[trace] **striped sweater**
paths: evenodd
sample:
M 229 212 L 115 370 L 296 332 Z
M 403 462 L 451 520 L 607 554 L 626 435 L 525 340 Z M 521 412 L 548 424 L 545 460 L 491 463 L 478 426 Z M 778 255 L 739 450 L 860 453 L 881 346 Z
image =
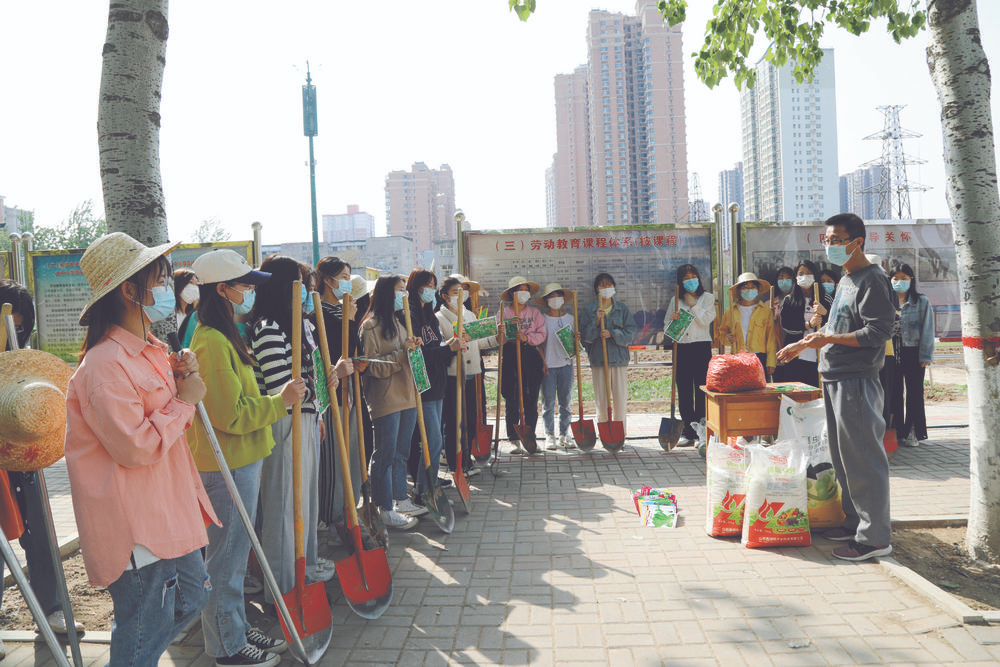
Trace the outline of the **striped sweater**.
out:
M 271 395 L 279 394 L 283 386 L 292 379 L 292 357 L 291 342 L 275 322 L 268 320 L 260 320 L 255 324 L 251 333 L 251 344 L 259 370 L 257 378 L 261 393 Z M 316 413 L 318 409 L 314 384 L 315 373 L 312 352 L 315 348 L 312 335 L 312 326 L 306 321 L 303 345 L 309 353 L 303 361 L 301 373 L 306 382 L 307 390 L 302 405 L 302 413 Z M 288 408 L 288 414 L 292 414 L 292 408 Z

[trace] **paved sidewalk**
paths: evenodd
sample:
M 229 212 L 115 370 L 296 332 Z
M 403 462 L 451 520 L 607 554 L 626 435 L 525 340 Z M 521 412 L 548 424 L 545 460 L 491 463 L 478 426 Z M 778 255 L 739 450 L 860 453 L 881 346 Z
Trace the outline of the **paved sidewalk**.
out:
M 756 550 L 743 549 L 736 538 L 714 539 L 705 535 L 706 495 L 704 463 L 690 447 L 665 454 L 654 439 L 630 440 L 622 454 L 551 452 L 539 457 L 502 456 L 496 477 L 487 472 L 472 479 L 474 508 L 467 516 L 456 499 L 456 528 L 446 536 L 427 518 L 411 533 L 393 533 L 389 556 L 394 588 L 394 603 L 381 619 L 366 622 L 348 610 L 335 579 L 327 585 L 333 610 L 334 638 L 320 665 L 435 665 L 458 664 L 549 665 L 717 665 L 996 664 L 1000 659 L 1000 627 L 963 626 L 875 562 L 851 563 L 832 558 L 833 543 L 816 536 L 811 547 Z M 966 515 L 969 500 L 967 411 L 964 404 L 928 404 L 931 443 L 914 449 L 901 449 L 892 466 L 893 519 Z M 678 495 L 681 523 L 675 530 L 640 527 L 629 490 L 646 484 L 671 488 Z M 203 654 L 201 632 L 195 628 L 159 663 L 210 667 L 215 661 Z M 6 641 L 9 656 L 2 666 L 53 664 L 45 645 Z M 275 614 L 259 611 L 263 596 L 250 596 L 252 618 L 277 633 Z M 660 416 L 629 415 L 632 432 L 656 433 Z M 107 645 L 88 643 L 83 650 L 88 665 L 107 663 Z M 337 560 L 347 553 L 325 541 L 325 554 Z

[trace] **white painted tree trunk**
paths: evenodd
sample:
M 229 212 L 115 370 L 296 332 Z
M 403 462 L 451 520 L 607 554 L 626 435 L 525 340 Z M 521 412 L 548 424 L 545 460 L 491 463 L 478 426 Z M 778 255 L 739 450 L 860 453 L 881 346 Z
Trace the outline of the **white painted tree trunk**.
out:
M 168 0 L 110 0 L 107 36 L 104 46 L 98 120 L 98 139 L 106 221 L 109 232 L 123 232 L 150 246 L 169 241 L 159 157 L 160 102 L 168 29 L 167 14 Z
M 928 67 L 941 105 L 947 199 L 952 219 L 958 263 L 964 355 L 968 373 L 971 460 L 970 465 L 971 494 L 966 546 L 973 557 L 1000 563 L 1000 381 L 997 364 L 997 344 L 1000 340 L 1000 203 L 990 102 L 991 77 L 988 62 L 981 44 L 976 0 L 928 0 L 929 43 L 927 49 Z

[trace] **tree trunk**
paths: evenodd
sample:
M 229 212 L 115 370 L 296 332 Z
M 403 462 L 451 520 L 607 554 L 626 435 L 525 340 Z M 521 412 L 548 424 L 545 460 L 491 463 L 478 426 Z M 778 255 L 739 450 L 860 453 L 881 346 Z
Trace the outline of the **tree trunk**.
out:
M 997 367 L 997 345 L 1000 340 L 1000 209 L 990 98 L 991 77 L 988 62 L 981 44 L 976 0 L 928 0 L 929 43 L 927 49 L 928 67 L 941 105 L 947 199 L 952 219 L 958 263 L 964 355 L 967 368 L 970 417 L 970 469 L 971 493 L 966 546 L 972 557 L 1000 563 L 1000 437 L 1000 379 Z
M 169 241 L 159 157 L 160 103 L 168 28 L 167 15 L 168 0 L 111 0 L 106 41 L 104 45 L 98 119 L 98 139 L 105 214 L 109 232 L 123 232 L 150 246 Z

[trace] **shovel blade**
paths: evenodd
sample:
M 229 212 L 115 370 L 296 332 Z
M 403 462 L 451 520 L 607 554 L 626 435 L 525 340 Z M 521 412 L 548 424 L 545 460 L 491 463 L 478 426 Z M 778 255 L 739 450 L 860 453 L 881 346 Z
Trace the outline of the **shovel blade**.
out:
M 886 453 L 889 454 L 897 451 L 898 445 L 896 430 L 887 428 L 882 441 Z
M 423 492 L 422 497 L 425 506 L 428 510 L 429 515 L 439 527 L 443 531 L 450 534 L 454 530 L 455 520 L 454 510 L 448 501 L 442 489 L 435 484 L 431 485 Z M 430 480 L 434 478 L 430 469 L 425 467 L 426 475 L 426 479 Z
M 623 423 L 619 421 L 611 421 L 607 422 L 599 422 L 598 427 L 600 438 L 605 449 L 615 454 L 622 449 L 624 445 L 625 436 Z
M 348 604 L 354 612 L 366 619 L 374 619 L 380 617 L 389 606 L 392 595 L 391 575 L 384 547 L 369 552 L 358 548 L 355 553 L 335 563 L 336 571 Z M 355 537 L 355 544 L 360 547 L 360 534 Z
M 570 423 L 574 439 L 577 445 L 582 451 L 587 452 L 593 450 L 596 445 L 597 437 L 594 424 L 592 420 L 581 420 Z
M 661 421 L 658 436 L 659 444 L 664 451 L 671 451 L 678 443 L 683 431 L 683 419 L 666 418 L 661 418 Z
M 457 489 L 464 508 L 467 514 L 471 512 L 472 507 L 471 494 L 468 482 L 460 465 L 453 473 L 453 478 L 456 489 Z
M 472 454 L 478 461 L 482 461 L 488 459 L 491 453 L 492 435 L 491 429 L 486 425 L 480 424 L 477 430 L 475 438 L 472 444 Z
M 296 585 L 292 590 L 282 596 L 291 616 L 293 623 L 298 634 L 307 647 L 306 638 L 331 629 L 331 612 L 323 581 L 307 585 L 305 583 L 305 557 L 296 560 Z M 289 643 L 292 643 L 291 636 L 284 624 L 282 618 L 282 626 Z
M 522 444 L 529 454 L 536 454 L 538 451 L 538 445 L 534 430 L 522 425 L 515 425 L 515 430 Z
M 389 542 L 389 538 L 387 529 L 382 520 L 380 514 L 370 501 L 370 481 L 366 480 L 362 485 L 362 505 L 358 513 L 359 519 L 365 526 L 369 536 L 375 543 L 378 547 L 387 547 Z

